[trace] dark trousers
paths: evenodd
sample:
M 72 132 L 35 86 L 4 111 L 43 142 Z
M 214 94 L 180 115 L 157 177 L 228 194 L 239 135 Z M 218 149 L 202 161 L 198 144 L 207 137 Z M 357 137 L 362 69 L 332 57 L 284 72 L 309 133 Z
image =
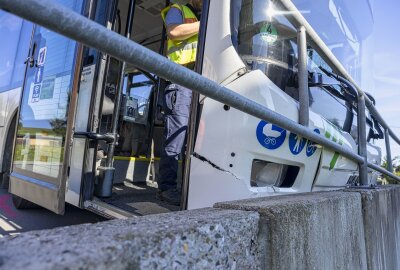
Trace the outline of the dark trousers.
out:
M 186 140 L 186 136 L 189 117 L 192 91 L 176 84 L 171 84 L 166 87 L 164 95 L 164 123 L 165 121 L 163 150 L 161 156 L 159 167 L 159 176 L 157 180 L 159 190 L 163 191 L 177 188 L 178 160 Z

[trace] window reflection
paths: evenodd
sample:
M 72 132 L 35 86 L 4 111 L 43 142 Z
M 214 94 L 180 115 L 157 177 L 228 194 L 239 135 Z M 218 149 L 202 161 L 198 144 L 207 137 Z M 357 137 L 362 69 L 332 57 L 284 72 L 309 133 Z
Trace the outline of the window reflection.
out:
M 19 18 L 0 10 L 0 34 L 4 37 L 8 37 L 6 42 L 0 42 L 0 87 L 3 87 L 9 85 L 11 81 L 14 64 L 15 56 L 17 52 L 19 37 L 22 25 L 22 20 Z
M 28 69 L 21 104 L 14 157 L 14 169 L 21 170 L 53 179 L 59 177 L 63 163 L 68 109 L 72 86 L 76 46 L 75 42 L 37 25 L 33 36 L 32 49 L 35 53 L 35 58 L 37 65 Z M 82 2 L 71 0 L 57 1 L 76 11 L 81 11 Z
M 308 50 L 308 68 L 309 72 L 313 72 L 322 75 L 323 86 L 310 87 L 310 109 L 316 113 L 320 114 L 323 117 L 339 128 L 351 134 L 354 139 L 357 140 L 358 133 L 357 126 L 357 117 L 356 108 L 357 104 L 356 97 L 351 94 L 347 89 L 336 80 L 328 76 L 323 70 L 324 69 L 330 72 L 333 72 L 329 66 L 316 51 L 309 47 Z
M 367 59 L 365 53 L 371 50 L 374 45 L 374 40 L 370 38 L 374 28 L 374 11 L 371 4 L 372 0 L 359 0 L 355 1 L 343 0 L 330 0 L 324 1 L 302 0 L 292 0 L 298 9 L 304 11 L 302 14 L 316 31 L 355 80 L 359 85 L 363 79 L 362 76 L 367 74 L 362 68 L 368 60 L 369 69 L 373 63 Z
M 345 122 L 348 117 L 352 117 L 352 110 L 346 106 L 344 101 L 336 97 L 323 87 L 310 87 L 310 92 L 313 101 L 310 104 L 310 109 L 315 112 L 321 115 L 333 124 L 343 130 Z
M 295 84 L 295 76 L 297 69 L 297 48 L 296 39 L 297 33 L 295 29 L 279 11 L 274 7 L 270 1 L 260 0 L 233 0 L 233 6 L 232 23 L 233 41 L 237 48 L 239 54 L 247 66 L 251 70 L 261 70 L 279 87 L 291 95 L 295 95 L 297 91 Z
M 32 29 L 32 24 L 4 11 L 0 10 L 0 36 L 7 37 L 5 42 L 0 42 L 0 92 L 8 90 L 22 86 L 23 76 L 24 78 L 25 66 L 24 62 L 28 54 L 29 45 Z

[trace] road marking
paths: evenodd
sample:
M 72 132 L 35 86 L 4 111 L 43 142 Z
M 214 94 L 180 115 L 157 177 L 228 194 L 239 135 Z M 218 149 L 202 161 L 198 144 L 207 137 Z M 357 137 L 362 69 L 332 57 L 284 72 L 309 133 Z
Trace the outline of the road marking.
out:
M 6 221 L 2 219 L 0 219 L 0 228 L 6 232 L 15 231 L 16 231 L 16 228 L 15 228 L 10 224 Z

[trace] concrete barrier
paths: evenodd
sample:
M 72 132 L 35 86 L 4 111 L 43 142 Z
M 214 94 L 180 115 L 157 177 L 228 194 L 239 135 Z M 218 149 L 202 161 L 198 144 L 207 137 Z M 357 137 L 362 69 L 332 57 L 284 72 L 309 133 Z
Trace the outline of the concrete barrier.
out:
M 363 218 L 367 256 L 368 269 L 374 270 L 383 269 L 400 269 L 400 186 L 391 185 L 393 186 L 381 186 L 377 189 L 348 189 L 347 192 L 356 192 L 361 194 Z
M 216 207 L 249 211 L 255 211 L 261 214 L 260 231 L 258 240 L 262 256 L 262 269 L 366 269 L 366 257 L 360 195 L 356 193 L 334 192 L 319 192 L 313 193 L 279 196 L 223 203 L 218 203 Z
M 257 213 L 230 210 L 210 209 L 199 210 L 149 216 L 124 220 L 117 220 L 100 223 L 74 226 L 42 231 L 29 232 L 13 237 L 7 237 L 0 240 L 0 269 L 130 269 L 260 269 L 260 263 L 257 251 L 257 239 L 259 217 Z
M 214 209 L 204 209 L 141 217 L 125 220 L 119 220 L 24 233 L 14 237 L 7 237 L 0 240 L 0 269 L 372 269 L 400 269 L 400 186 L 385 186 L 378 189 L 349 189 L 342 191 L 297 194 L 221 203 L 216 204 Z

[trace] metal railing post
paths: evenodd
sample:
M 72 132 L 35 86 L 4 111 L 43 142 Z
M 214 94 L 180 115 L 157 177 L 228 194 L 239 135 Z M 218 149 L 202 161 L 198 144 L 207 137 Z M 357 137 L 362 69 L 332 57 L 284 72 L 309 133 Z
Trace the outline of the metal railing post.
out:
M 385 129 L 385 142 L 386 146 L 387 162 L 387 169 L 389 172 L 393 172 L 393 168 L 391 152 L 390 145 L 390 137 L 389 130 L 387 129 Z
M 307 40 L 305 27 L 301 26 L 298 30 L 297 34 L 298 52 L 298 73 L 299 95 L 299 124 L 308 127 L 309 123 L 309 96 L 308 81 L 307 58 Z
M 115 97 L 115 101 L 113 113 L 112 124 L 112 133 L 115 137 L 115 141 L 110 144 L 109 146 L 106 163 L 106 166 L 110 168 L 113 167 L 113 162 L 115 147 L 118 141 L 118 129 L 120 117 L 120 112 L 123 95 L 123 88 L 125 76 L 126 61 L 122 61 L 121 74 L 119 83 Z M 125 36 L 129 41 L 132 30 L 135 7 L 136 0 L 130 0 L 128 12 L 127 21 L 125 32 Z
M 368 176 L 368 171 L 367 150 L 367 146 L 366 123 L 366 112 L 365 99 L 364 95 L 358 95 L 358 117 L 357 121 L 358 125 L 358 147 L 359 155 L 363 157 L 364 161 L 365 162 L 359 163 L 359 171 L 360 183 L 363 187 L 369 185 Z

